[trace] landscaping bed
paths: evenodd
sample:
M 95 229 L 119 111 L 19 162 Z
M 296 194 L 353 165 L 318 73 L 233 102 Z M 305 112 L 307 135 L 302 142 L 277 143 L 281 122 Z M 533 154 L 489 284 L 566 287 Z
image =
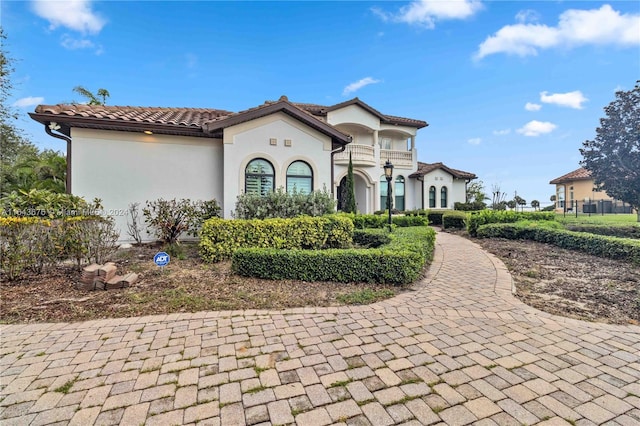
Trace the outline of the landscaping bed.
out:
M 627 261 L 607 259 L 557 247 L 552 245 L 526 240 L 510 240 L 499 238 L 473 239 L 486 250 L 496 255 L 506 264 L 514 279 L 517 290 L 516 296 L 525 303 L 543 311 L 557 315 L 585 320 L 618 324 L 640 324 L 640 268 Z
M 197 245 L 184 243 L 184 259 L 180 260 L 174 256 L 163 272 L 153 263 L 153 255 L 162 249 L 160 245 L 144 245 L 118 251 L 114 259 L 120 273 L 135 272 L 139 274 L 138 281 L 129 288 L 104 291 L 88 291 L 75 289 L 82 273 L 71 265 L 55 267 L 40 275 L 25 272 L 17 281 L 9 282 L 4 280 L 0 282 L 0 321 L 5 323 L 26 322 L 67 322 L 97 319 L 211 310 L 259 309 L 279 309 L 309 306 L 337 306 L 347 304 L 372 303 L 405 291 L 408 287 L 360 283 L 308 282 L 293 280 L 281 280 L 277 281 L 237 276 L 231 272 L 231 261 L 209 264 L 200 259 Z

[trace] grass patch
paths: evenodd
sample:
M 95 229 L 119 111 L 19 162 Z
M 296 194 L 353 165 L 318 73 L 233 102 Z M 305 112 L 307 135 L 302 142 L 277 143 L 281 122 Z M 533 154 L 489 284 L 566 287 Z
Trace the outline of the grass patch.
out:
M 67 395 L 75 382 L 77 380 L 75 379 L 67 381 L 65 384 L 55 389 L 54 388 L 54 392 L 62 393 Z
M 246 393 L 251 394 L 257 393 L 266 389 L 268 388 L 266 387 L 261 385 L 247 390 Z
M 365 289 L 361 290 L 355 291 L 349 293 L 345 293 L 337 295 L 336 298 L 340 303 L 347 304 L 363 305 L 368 304 L 391 297 L 395 295 L 394 291 L 387 289 L 374 290 L 370 289 Z
M 343 387 L 352 382 L 354 380 L 352 379 L 347 379 L 349 380 L 339 381 L 335 382 L 330 385 L 329 388 L 342 387 Z
M 579 214 L 577 218 L 575 215 L 568 215 L 559 214 L 555 216 L 557 221 L 566 225 L 569 224 L 584 224 L 607 225 L 637 225 L 637 215 L 633 214 L 612 214 L 600 215 L 592 214 L 591 216 Z

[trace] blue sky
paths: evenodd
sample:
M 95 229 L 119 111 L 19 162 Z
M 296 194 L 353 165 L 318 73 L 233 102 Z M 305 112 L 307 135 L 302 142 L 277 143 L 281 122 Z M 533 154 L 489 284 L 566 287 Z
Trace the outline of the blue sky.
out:
M 493 1 L 337 2 L 98 1 L 77 0 L 71 1 L 2 1 L 0 21 L 8 36 L 6 48 L 16 60 L 12 103 L 22 114 L 19 124 L 39 147 L 65 150 L 61 142 L 46 135 L 41 127 L 26 116 L 39 103 L 52 104 L 81 100 L 71 89 L 79 84 L 93 91 L 105 87 L 111 94 L 108 105 L 207 107 L 239 111 L 285 95 L 292 101 L 333 105 L 356 96 L 384 113 L 426 120 L 430 125 L 418 132 L 417 145 L 421 162 L 443 161 L 448 166 L 477 174 L 489 191 L 495 183 L 512 198 L 515 190 L 529 202 L 536 198 L 545 206 L 554 190 L 548 181 L 579 167 L 581 142 L 593 138 L 605 106 L 614 99 L 615 90 L 631 90 L 640 75 L 640 4 L 636 1 L 609 2 L 547 1 Z

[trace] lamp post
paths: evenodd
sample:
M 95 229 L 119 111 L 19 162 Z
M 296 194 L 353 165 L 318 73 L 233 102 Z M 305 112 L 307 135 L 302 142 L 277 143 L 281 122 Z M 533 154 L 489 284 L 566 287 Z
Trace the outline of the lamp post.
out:
M 391 227 L 392 221 L 392 215 L 391 208 L 392 204 L 391 202 L 392 190 L 391 185 L 393 170 L 393 165 L 388 159 L 383 167 L 384 171 L 385 177 L 387 181 L 387 201 L 388 217 L 388 221 L 389 227 Z

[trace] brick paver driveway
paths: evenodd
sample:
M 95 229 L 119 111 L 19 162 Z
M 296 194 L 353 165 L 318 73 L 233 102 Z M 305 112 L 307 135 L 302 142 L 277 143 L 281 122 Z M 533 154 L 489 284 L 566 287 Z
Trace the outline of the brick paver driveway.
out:
M 417 290 L 381 303 L 362 307 L 310 308 L 275 311 L 204 312 L 76 323 L 2 326 L 0 425 L 79 424 L 168 425 L 191 424 L 281 424 L 316 425 L 337 424 L 372 425 L 409 424 L 486 425 L 559 424 L 640 424 L 640 327 L 608 326 L 555 317 L 525 306 L 511 296 L 511 278 L 502 263 L 465 239 L 440 232 L 433 266 Z

